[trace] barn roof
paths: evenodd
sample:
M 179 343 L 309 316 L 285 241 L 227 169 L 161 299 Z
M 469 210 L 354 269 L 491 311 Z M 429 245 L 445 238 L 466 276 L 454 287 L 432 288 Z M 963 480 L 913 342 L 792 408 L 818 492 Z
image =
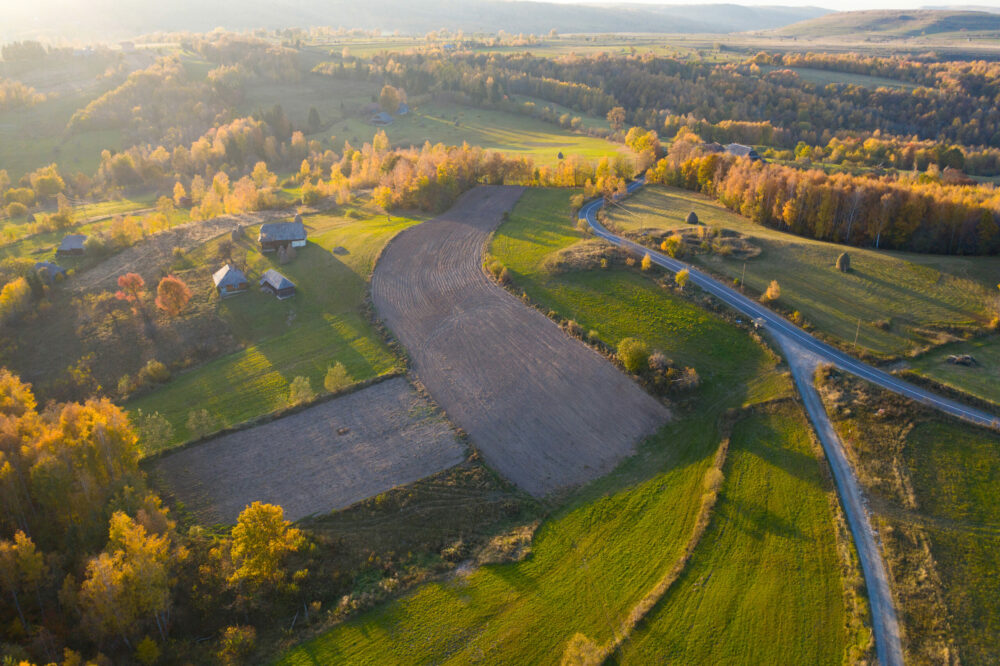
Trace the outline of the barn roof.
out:
M 51 282 L 59 275 L 66 275 L 66 270 L 54 263 L 49 261 L 41 261 L 34 264 L 34 271 L 40 274 L 44 273 L 43 278 L 46 282 Z
M 57 251 L 66 251 L 83 250 L 87 236 L 82 234 L 72 234 L 64 237 Z
M 236 286 L 248 282 L 245 274 L 240 270 L 227 263 L 213 274 L 213 280 L 216 287 L 219 288 L 229 285 Z
M 292 241 L 305 240 L 307 236 L 303 223 L 300 218 L 292 222 L 268 223 L 261 225 L 259 235 L 258 242 Z
M 392 116 L 386 112 L 382 111 L 373 115 L 370 121 L 375 124 L 382 124 L 387 125 L 393 122 Z
M 276 291 L 289 288 L 295 288 L 295 284 L 280 273 L 273 269 L 269 269 L 262 276 L 259 283 L 262 286 L 266 284 L 273 288 Z

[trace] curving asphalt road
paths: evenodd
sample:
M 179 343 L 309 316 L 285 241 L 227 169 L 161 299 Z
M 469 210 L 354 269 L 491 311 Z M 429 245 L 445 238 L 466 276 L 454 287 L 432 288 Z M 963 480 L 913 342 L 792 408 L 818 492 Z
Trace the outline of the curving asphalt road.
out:
M 868 591 L 873 617 L 873 630 L 879 662 L 886 666 L 900 666 L 904 663 L 899 626 L 886 569 L 857 478 L 846 456 L 843 444 L 832 425 L 813 383 L 815 369 L 821 363 L 830 363 L 842 370 L 894 392 L 978 425 L 1000 429 L 1000 417 L 935 394 L 860 361 L 817 339 L 779 315 L 690 265 L 613 234 L 597 220 L 596 214 L 604 202 L 599 199 L 588 203 L 580 210 L 580 218 L 586 220 L 595 234 L 617 246 L 640 255 L 648 254 L 654 263 L 670 271 L 688 270 L 691 282 L 755 321 L 773 334 L 785 352 L 796 384 L 829 461 L 847 521 L 852 532 Z M 631 194 L 645 184 L 642 179 L 629 184 L 628 190 Z
M 888 373 L 856 359 L 814 337 L 775 312 L 688 264 L 620 237 L 607 230 L 595 217 L 604 202 L 599 199 L 587 203 L 580 211 L 580 219 L 586 219 L 596 235 L 620 247 L 641 255 L 649 254 L 654 263 L 672 272 L 684 269 L 689 271 L 690 281 L 738 311 L 750 317 L 776 334 L 786 337 L 827 363 L 891 391 L 978 425 L 1000 429 L 1000 417 L 941 396 L 900 379 Z M 628 186 L 628 192 L 632 193 L 644 185 L 644 180 L 636 180 Z

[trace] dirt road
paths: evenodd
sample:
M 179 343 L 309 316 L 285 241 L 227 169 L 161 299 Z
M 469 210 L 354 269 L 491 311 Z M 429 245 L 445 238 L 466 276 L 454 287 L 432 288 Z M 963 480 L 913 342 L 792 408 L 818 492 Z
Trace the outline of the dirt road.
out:
M 395 378 L 275 421 L 217 438 L 163 457 L 153 465 L 152 474 L 157 486 L 185 504 L 203 524 L 234 523 L 239 513 L 254 500 L 282 505 L 291 520 L 344 507 L 400 485 L 408 484 L 463 462 L 466 450 L 447 421 L 402 378 Z
M 372 291 L 375 308 L 410 355 L 417 376 L 454 422 L 466 430 L 490 466 L 536 497 L 601 476 L 634 451 L 635 442 L 652 433 L 670 418 L 667 409 L 596 352 L 564 334 L 554 323 L 487 279 L 481 268 L 483 246 L 491 232 L 522 195 L 521 187 L 480 187 L 464 195 L 447 214 L 403 232 L 390 243 L 373 272 Z

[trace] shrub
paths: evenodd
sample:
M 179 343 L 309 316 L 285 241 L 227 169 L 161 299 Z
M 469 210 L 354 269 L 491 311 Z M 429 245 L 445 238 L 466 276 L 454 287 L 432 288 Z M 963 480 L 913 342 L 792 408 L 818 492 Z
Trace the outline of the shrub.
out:
M 566 332 L 575 337 L 582 338 L 585 333 L 583 328 L 577 322 L 573 320 L 568 320 L 564 325 Z
M 636 373 L 640 371 L 648 362 L 649 353 L 645 343 L 634 338 L 625 338 L 618 344 L 617 355 L 618 359 L 629 372 Z
M 186 307 L 192 296 L 192 292 L 182 280 L 172 275 L 168 275 L 159 282 L 157 289 L 156 306 L 165 312 L 168 316 L 175 317 Z
M 673 258 L 679 258 L 683 256 L 683 238 L 678 234 L 673 234 L 661 243 L 661 249 Z
M 0 322 L 6 322 L 14 320 L 27 311 L 30 307 L 32 292 L 29 282 L 25 277 L 19 277 L 5 285 L 0 292 Z
M 145 413 L 140 408 L 132 416 L 132 420 L 135 425 L 140 445 L 145 452 L 149 453 L 156 452 L 167 446 L 172 439 L 174 434 L 173 428 L 169 421 L 158 412 Z
M 777 280 L 772 280 L 764 294 L 761 297 L 761 301 L 766 302 L 770 302 L 778 300 L 781 295 L 781 291 L 780 286 Z
M 646 253 L 641 261 L 641 270 L 646 271 L 650 270 L 653 265 L 650 254 Z
M 315 393 L 311 386 L 310 380 L 306 377 L 297 375 L 291 383 L 288 401 L 290 405 L 295 405 L 304 404 L 312 401 L 315 397 Z
M 171 375 L 170 371 L 165 364 L 154 359 L 150 359 L 147 363 L 139 372 L 139 378 L 143 381 L 149 381 L 157 383 L 165 383 L 170 379 Z
M 350 385 L 353 382 L 346 368 L 342 362 L 338 362 L 334 365 L 329 367 L 324 380 L 324 387 L 327 391 L 332 393 Z
M 219 643 L 219 649 L 216 655 L 220 664 L 227 666 L 245 663 L 254 647 L 256 638 L 256 630 L 251 626 L 231 626 L 226 628 Z
M 216 429 L 216 421 L 205 408 L 200 410 L 193 410 L 189 413 L 186 426 L 191 433 L 195 438 L 200 438 L 212 432 Z
M 850 271 L 850 257 L 848 253 L 844 252 L 839 255 L 836 261 L 836 268 L 840 271 L 845 273 Z
M 22 202 L 15 201 L 10 203 L 6 206 L 6 212 L 8 216 L 12 218 L 19 217 L 26 215 L 28 211 L 27 205 L 26 207 Z

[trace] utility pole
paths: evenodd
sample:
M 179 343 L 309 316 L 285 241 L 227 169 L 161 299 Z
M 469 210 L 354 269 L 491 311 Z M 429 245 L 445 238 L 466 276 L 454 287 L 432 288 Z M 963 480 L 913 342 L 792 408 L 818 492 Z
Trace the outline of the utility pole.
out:
M 746 262 L 744 262 L 740 282 L 740 288 L 741 292 L 743 291 L 745 275 L 746 266 Z
M 854 343 L 854 351 L 856 352 L 859 335 L 860 332 L 861 318 L 859 318 Z

